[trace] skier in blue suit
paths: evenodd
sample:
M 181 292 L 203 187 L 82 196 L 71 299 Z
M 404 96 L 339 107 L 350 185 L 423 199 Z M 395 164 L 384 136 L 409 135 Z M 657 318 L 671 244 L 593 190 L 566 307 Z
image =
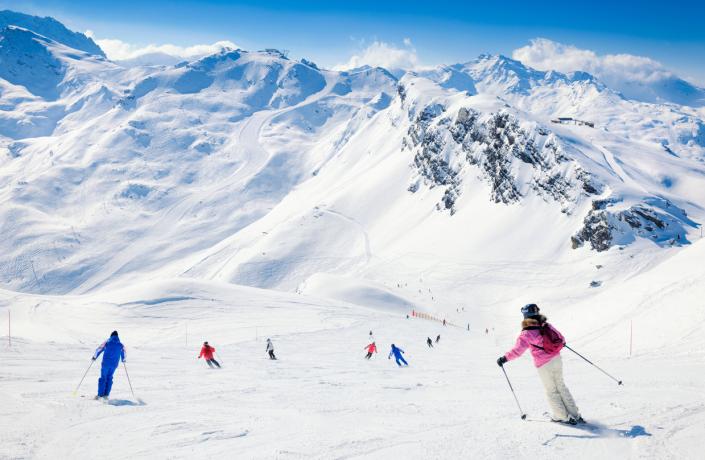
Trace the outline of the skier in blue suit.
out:
M 408 366 L 408 364 L 405 360 L 402 355 L 404 352 L 403 350 L 397 347 L 393 344 L 392 343 L 390 353 L 388 359 L 391 359 L 392 355 L 395 357 L 396 364 L 400 367 L 401 367 L 402 363 Z
M 95 361 L 102 352 L 103 356 L 101 370 L 101 376 L 98 382 L 98 393 L 95 399 L 103 398 L 107 399 L 111 391 L 113 380 L 113 375 L 118 366 L 120 361 L 125 362 L 125 350 L 123 344 L 120 342 L 117 331 L 113 331 L 109 339 L 97 348 L 92 359 Z

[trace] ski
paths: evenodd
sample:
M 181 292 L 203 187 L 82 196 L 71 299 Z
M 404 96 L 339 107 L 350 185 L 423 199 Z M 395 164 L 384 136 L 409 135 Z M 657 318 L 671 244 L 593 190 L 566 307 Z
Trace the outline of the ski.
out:
M 549 422 L 560 424 L 566 426 L 570 426 L 574 427 L 582 425 L 589 425 L 582 417 L 578 420 L 573 420 L 572 423 L 569 421 L 564 421 L 556 420 L 552 419 L 548 413 L 544 412 L 543 416 L 547 418 Z

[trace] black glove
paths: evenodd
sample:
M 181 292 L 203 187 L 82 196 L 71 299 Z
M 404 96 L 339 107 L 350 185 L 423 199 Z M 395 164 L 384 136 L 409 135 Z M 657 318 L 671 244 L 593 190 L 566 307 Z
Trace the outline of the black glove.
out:
M 93 357 L 92 356 L 92 361 L 94 361 L 98 358 Z
M 496 362 L 497 362 L 498 366 L 502 367 L 508 360 L 507 360 L 505 356 L 502 356 L 498 358 Z

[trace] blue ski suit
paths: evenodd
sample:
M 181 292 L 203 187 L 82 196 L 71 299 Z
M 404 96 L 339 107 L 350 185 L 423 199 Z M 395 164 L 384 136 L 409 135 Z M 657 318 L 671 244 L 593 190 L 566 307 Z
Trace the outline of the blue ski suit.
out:
M 393 344 L 392 345 L 391 350 L 388 358 L 392 358 L 392 354 L 395 358 L 396 364 L 401 367 L 401 363 L 408 365 L 408 364 L 405 360 L 402 355 L 404 352 L 403 350 L 397 347 Z
M 93 359 L 97 359 L 102 352 L 103 356 L 101 371 L 101 376 L 98 382 L 98 397 L 109 396 L 112 387 L 113 379 L 113 375 L 119 364 L 120 360 L 125 361 L 125 352 L 123 344 L 120 341 L 118 336 L 112 336 L 96 349 Z

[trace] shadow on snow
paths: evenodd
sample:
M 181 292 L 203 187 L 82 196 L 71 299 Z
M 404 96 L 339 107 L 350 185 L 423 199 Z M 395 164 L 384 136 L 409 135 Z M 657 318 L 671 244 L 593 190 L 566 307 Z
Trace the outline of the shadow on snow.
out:
M 548 445 L 556 439 L 565 438 L 590 439 L 603 438 L 635 438 L 645 436 L 653 436 L 647 432 L 643 426 L 639 425 L 635 425 L 628 429 L 616 429 L 593 424 L 571 426 L 568 428 L 574 428 L 586 432 L 586 434 L 566 434 L 558 433 L 543 443 L 544 446 Z
M 115 406 L 143 406 L 147 404 L 142 400 L 138 398 L 138 399 L 135 403 L 135 401 L 120 399 L 112 399 L 107 402 L 107 404 Z

